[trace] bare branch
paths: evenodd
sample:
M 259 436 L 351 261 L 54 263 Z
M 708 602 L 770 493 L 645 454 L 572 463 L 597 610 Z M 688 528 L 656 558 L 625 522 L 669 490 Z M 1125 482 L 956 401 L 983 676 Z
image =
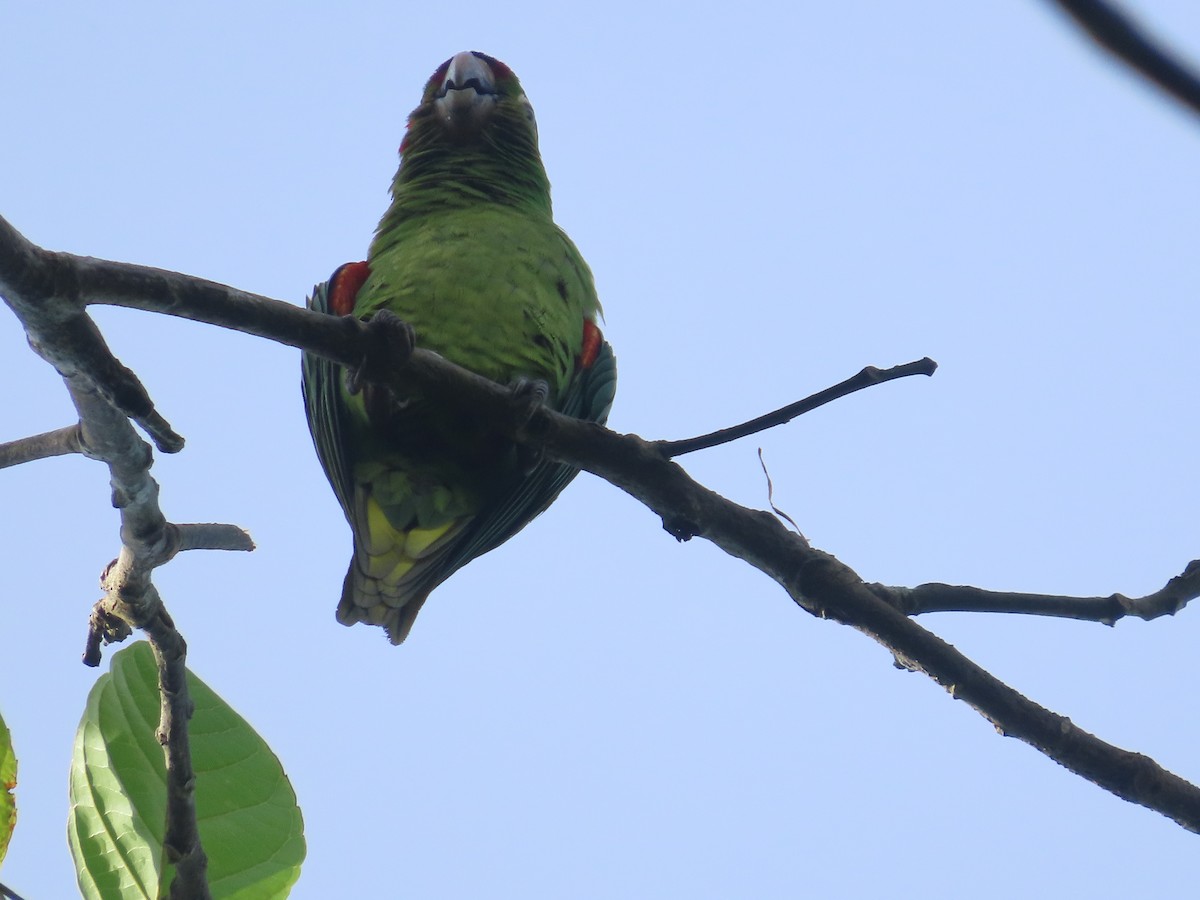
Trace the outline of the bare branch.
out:
M 4 219 L 0 217 L 0 293 L 25 327 L 31 347 L 67 379 L 81 374 L 114 406 L 144 429 L 162 452 L 176 452 L 182 448 L 183 440 L 155 410 L 147 392 L 135 375 L 112 354 L 94 323 L 85 313 L 83 297 L 87 286 L 73 279 L 79 269 L 70 261 L 76 258 L 50 252 L 37 247 L 22 236 Z
M 237 526 L 217 523 L 200 523 L 198 524 L 178 524 L 173 526 L 177 531 L 179 543 L 178 547 L 179 551 L 196 550 L 217 550 L 250 551 L 255 550 L 255 545 L 249 534 Z
M 83 452 L 80 434 L 80 426 L 77 424 L 10 442 L 0 444 L 0 469 L 50 457 Z
M 736 505 L 692 481 L 678 465 L 660 457 L 654 445 L 633 436 L 618 435 L 596 426 L 541 411 L 530 424 L 548 455 L 575 464 L 621 487 L 660 515 L 667 530 L 682 540 L 692 535 L 707 538 L 733 556 L 746 560 L 782 585 L 797 604 L 815 615 L 851 625 L 887 647 L 906 668 L 921 671 L 981 713 L 1004 735 L 1017 737 L 1069 769 L 1129 801 L 1160 811 L 1191 831 L 1200 831 L 1200 790 L 1144 756 L 1110 745 L 1021 695 L 875 595 L 853 571 L 833 557 L 811 547 L 801 536 L 787 530 L 773 515 Z
M 153 568 L 171 559 L 181 547 L 180 530 L 167 524 L 158 504 L 158 485 L 150 475 L 151 449 L 138 438 L 124 413 L 113 407 L 81 373 L 64 379 L 79 413 L 83 440 L 91 455 L 109 465 L 114 505 L 120 510 L 122 547 L 119 557 L 106 570 L 101 580 L 105 595 L 90 618 L 86 663 L 92 653 L 98 663 L 99 641 L 127 637 L 130 626 L 145 630 L 158 663 L 161 705 L 158 738 L 164 747 L 167 775 L 167 816 L 164 843 L 167 859 L 178 867 L 171 887 L 171 897 L 209 898 L 206 875 L 207 861 L 198 835 L 194 797 L 195 774 L 191 764 L 188 723 L 193 710 L 186 680 L 186 643 L 175 627 L 150 579 Z
M 855 627 L 888 648 L 904 667 L 923 672 L 988 718 L 1004 734 L 1018 737 L 1066 767 L 1123 798 L 1162 812 L 1190 830 L 1200 830 L 1200 790 L 1141 755 L 1107 744 L 1019 694 L 875 594 L 851 569 L 789 531 L 772 514 L 739 506 L 696 483 L 654 443 L 539 408 L 532 411 L 514 402 L 510 391 L 419 348 L 399 363 L 404 348 L 388 345 L 402 336 L 396 328 L 317 314 L 172 273 L 55 254 L 55 265 L 72 269 L 71 283 L 88 285 L 88 296 L 123 305 L 155 310 L 232 327 L 314 351 L 402 391 L 416 390 L 447 404 L 456 404 L 488 425 L 522 443 L 541 448 L 547 456 L 592 472 L 631 494 L 661 516 L 665 529 L 681 541 L 699 535 L 761 570 L 783 586 L 796 603 L 811 613 Z M 144 546 L 150 559 L 169 530 L 162 528 L 133 532 L 126 523 L 127 511 L 121 503 L 123 516 L 122 536 L 129 546 Z M 116 608 L 140 587 L 135 566 L 124 589 L 108 591 Z M 4 232 L 0 228 L 0 288 L 11 291 L 12 277 L 5 269 Z M 128 492 L 131 504 L 145 499 L 137 489 Z M 118 490 L 114 473 L 114 497 L 125 498 L 127 492 Z M 93 438 L 84 428 L 85 443 L 93 449 Z M 151 624 L 146 617 L 134 616 L 139 625 Z
M 1200 77 L 1162 48 L 1126 13 L 1116 5 L 1099 0 L 1053 0 L 1054 4 L 1069 15 L 1102 47 L 1159 86 L 1195 112 L 1200 113 Z
M 1103 597 L 1082 597 L 989 591 L 974 587 L 929 583 L 910 588 L 873 584 L 867 585 L 876 595 L 907 615 L 946 611 L 1012 613 L 1058 617 L 1097 622 L 1111 626 L 1124 616 L 1134 616 L 1148 621 L 1164 615 L 1174 615 L 1200 594 L 1200 560 L 1192 560 L 1180 575 L 1171 578 L 1162 589 L 1140 598 L 1130 598 L 1118 593 Z
M 44 306 L 67 306 L 80 317 L 85 305 L 98 304 L 140 309 L 218 325 L 314 352 L 345 365 L 357 365 L 361 360 L 361 331 L 355 322 L 310 312 L 291 304 L 213 282 L 160 269 L 41 250 L 26 239 L 0 215 L 0 295 L 9 301 L 24 324 L 26 312 Z M 58 318 L 71 317 L 67 314 L 57 313 Z M 123 412 L 127 408 L 114 402 Z
M 887 647 L 906 668 L 921 671 L 989 719 L 1001 733 L 1021 739 L 1069 769 L 1127 800 L 1155 809 L 1192 831 L 1200 831 L 1200 789 L 1159 766 L 1147 757 L 1110 745 L 1018 693 L 874 594 L 853 571 L 833 557 L 811 547 L 803 537 L 788 530 L 770 513 L 740 507 L 693 481 L 679 465 L 663 457 L 656 444 L 540 408 L 523 428 L 517 424 L 510 432 L 517 440 L 537 446 L 548 456 L 590 471 L 629 493 L 662 517 L 665 529 L 680 540 L 701 536 L 754 566 L 781 584 L 797 604 L 815 615 L 851 625 Z M 506 389 L 433 355 L 417 352 L 405 372 L 421 389 L 448 403 L 457 403 L 500 428 L 510 416 L 502 411 L 512 402 Z
M 177 867 L 170 896 L 209 898 L 206 875 L 207 860 L 199 839 L 194 802 L 195 774 L 191 764 L 188 724 L 192 711 L 186 678 L 186 644 L 172 622 L 150 578 L 153 569 L 172 558 L 183 547 L 222 546 L 248 550 L 252 545 L 247 535 L 229 526 L 169 526 L 158 505 L 158 484 L 148 475 L 153 453 L 132 429 L 130 417 L 145 429 L 163 451 L 179 450 L 183 443 L 156 410 L 137 378 L 114 358 L 85 310 L 74 264 L 67 258 L 38 249 L 0 220 L 0 291 L 25 327 L 32 347 L 61 373 L 79 415 L 79 426 L 31 441 L 17 442 L 11 456 L 65 448 L 105 462 L 109 468 L 114 506 L 120 510 L 122 550 L 101 579 L 105 594 L 90 618 L 85 662 L 98 663 L 100 642 L 124 638 L 133 626 L 146 630 L 157 660 L 161 702 L 159 740 L 163 744 L 167 774 L 167 814 L 164 848 L 167 860 Z
M 786 423 L 799 416 L 837 399 L 866 388 L 889 381 L 918 374 L 932 376 L 938 364 L 929 357 L 883 370 L 869 365 L 847 380 L 801 400 L 739 425 L 719 430 L 706 435 L 687 439 L 654 442 L 656 449 L 666 457 L 671 458 L 736 440 Z
M 159 675 L 160 721 L 156 735 L 165 752 L 167 777 L 166 827 L 163 842 L 167 860 L 177 867 L 170 889 L 170 897 L 206 900 L 211 896 L 207 881 L 207 857 L 201 843 L 195 809 L 195 778 L 188 735 L 189 723 L 193 710 L 186 678 L 186 644 L 160 602 L 157 617 L 144 626 L 155 655 Z

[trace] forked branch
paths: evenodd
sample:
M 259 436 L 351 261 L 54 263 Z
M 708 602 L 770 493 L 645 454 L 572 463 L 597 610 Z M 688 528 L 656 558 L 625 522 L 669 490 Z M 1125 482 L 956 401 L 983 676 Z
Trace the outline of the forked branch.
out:
M 426 351 L 388 346 L 399 331 L 319 314 L 182 275 L 34 250 L 24 257 L 45 260 L 60 273 L 51 281 L 76 285 L 81 291 L 73 296 L 61 289 L 42 297 L 52 303 L 75 303 L 82 315 L 84 297 L 221 324 L 312 351 L 359 370 L 401 392 L 415 391 L 461 408 L 522 443 L 538 447 L 548 456 L 587 470 L 620 487 L 655 511 L 668 531 L 682 541 L 699 535 L 761 570 L 782 585 L 795 602 L 810 613 L 851 625 L 887 647 L 904 667 L 923 672 L 988 718 L 1001 733 L 1022 739 L 1061 764 L 1124 798 L 1162 812 L 1190 830 L 1200 830 L 1200 790 L 1147 758 L 1106 743 L 1016 692 L 916 623 L 832 556 L 811 547 L 801 535 L 788 531 L 773 514 L 737 506 L 693 481 L 664 451 L 663 445 L 562 416 L 544 407 L 514 415 L 511 392 Z M 14 283 L 5 268 L 4 227 L 0 227 L 0 289 L 7 297 Z M 27 281 L 38 285 L 47 281 L 44 273 Z M 37 306 L 38 298 L 25 297 L 24 304 Z

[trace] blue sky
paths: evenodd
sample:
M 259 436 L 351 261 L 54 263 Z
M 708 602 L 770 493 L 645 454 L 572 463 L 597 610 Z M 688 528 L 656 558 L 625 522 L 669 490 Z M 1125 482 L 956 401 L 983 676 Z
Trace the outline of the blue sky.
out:
M 756 448 L 763 447 L 780 505 L 814 542 L 872 581 L 968 583 L 995 589 L 1137 595 L 1156 589 L 1200 552 L 1195 412 L 1200 123 L 1103 57 L 1043 1 L 985 3 L 738 3 L 713 11 L 694 4 L 316 5 L 8 4 L 3 13 L 6 136 L 0 149 L 0 213 L 44 247 L 184 271 L 298 303 L 342 261 L 360 259 L 383 207 L 405 118 L 434 67 L 458 49 L 483 49 L 513 66 L 535 107 L 558 216 L 594 268 L 622 378 L 610 426 L 650 437 L 682 437 L 744 420 L 874 365 L 935 357 L 938 375 L 877 388 L 762 436 L 685 459 L 698 480 L 747 506 L 767 504 Z M 1196 837 L 1075 777 L 990 725 L 856 632 L 808 617 L 766 578 L 700 541 L 676 545 L 651 514 L 609 485 L 583 475 L 542 519 L 436 591 L 403 648 L 332 619 L 351 541 L 312 451 L 300 402 L 296 351 L 189 322 L 102 309 L 95 318 L 189 446 L 154 465 L 169 519 L 240 523 L 259 543 L 255 554 L 185 554 L 155 578 L 191 649 L 191 667 L 257 727 L 281 757 L 303 806 L 310 855 L 293 897 L 835 897 L 1184 896 L 1194 889 Z M 64 838 L 70 741 L 95 673 L 78 663 L 99 572 L 119 547 L 104 468 L 82 459 L 56 459 L 0 473 L 7 594 L 0 701 L 21 761 L 20 822 L 1 879 L 28 897 L 71 896 L 74 880 Z M 1200 609 L 1168 620 L 1104 626 L 1016 617 L 943 615 L 922 621 L 995 674 L 1085 728 L 1196 781 L 1195 657 Z M 71 406 L 56 374 L 29 352 L 15 320 L 0 315 L 3 440 L 68 424 Z M 1166 0 L 1130 4 L 1181 47 L 1200 48 L 1200 7 Z

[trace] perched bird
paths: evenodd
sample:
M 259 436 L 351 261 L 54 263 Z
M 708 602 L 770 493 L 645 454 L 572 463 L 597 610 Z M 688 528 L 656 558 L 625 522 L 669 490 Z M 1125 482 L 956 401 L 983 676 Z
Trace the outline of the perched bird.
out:
M 553 222 L 549 183 L 540 157 L 534 112 L 515 74 L 500 61 L 478 52 L 461 52 L 442 64 L 427 83 L 419 106 L 410 114 L 388 208 L 380 222 L 365 262 L 345 264 L 312 293 L 311 310 L 366 319 L 385 309 L 414 326 L 417 345 L 488 378 L 544 397 L 551 408 L 582 419 L 605 423 L 615 393 L 616 375 L 613 353 L 595 323 L 601 311 L 590 270 L 573 243 Z M 463 565 L 503 543 L 549 506 L 578 470 L 534 456 L 461 412 L 420 396 L 397 396 L 385 387 L 367 382 L 360 391 L 342 367 L 307 353 L 303 360 L 303 393 L 309 425 L 319 458 L 354 533 L 354 552 L 336 614 L 340 622 L 381 624 L 394 644 L 402 643 L 430 592 Z

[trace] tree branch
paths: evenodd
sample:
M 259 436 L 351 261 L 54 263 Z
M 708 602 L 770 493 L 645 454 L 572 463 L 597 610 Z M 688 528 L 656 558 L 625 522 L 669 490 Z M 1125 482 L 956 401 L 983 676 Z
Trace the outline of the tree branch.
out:
M 64 377 L 83 376 L 115 407 L 142 427 L 164 453 L 182 450 L 183 440 L 156 411 L 147 392 L 135 375 L 118 361 L 108 348 L 97 327 L 84 311 L 87 285 L 73 278 L 82 269 L 72 261 L 81 258 L 49 252 L 35 246 L 0 217 L 0 292 L 23 325 L 34 350 Z
M 701 436 L 687 439 L 655 442 L 656 449 L 665 457 L 672 458 L 732 441 L 784 424 L 799 416 L 842 397 L 866 388 L 900 378 L 920 374 L 932 376 L 938 364 L 928 357 L 884 370 L 869 366 L 845 381 L 789 405 L 736 426 L 723 429 Z
M 164 747 L 167 775 L 166 857 L 176 868 L 171 897 L 208 898 L 205 857 L 195 818 L 194 783 L 187 729 L 192 710 L 186 679 L 186 645 L 162 603 L 150 577 L 153 569 L 186 548 L 215 547 L 252 550 L 250 537 L 232 525 L 170 525 L 158 505 L 158 484 L 148 475 L 153 453 L 130 426 L 131 418 L 153 436 L 161 450 L 175 451 L 184 444 L 155 409 L 139 380 L 115 359 L 84 309 L 82 289 L 71 260 L 36 248 L 0 219 L 0 292 L 26 328 L 31 346 L 60 372 L 79 415 L 78 425 L 0 446 L 0 460 L 9 465 L 60 453 L 81 452 L 108 465 L 114 506 L 120 510 L 122 550 L 101 578 L 105 594 L 90 618 L 85 663 L 98 664 L 101 643 L 125 638 L 133 626 L 146 631 L 158 664 L 161 704 L 158 738 Z
M 166 610 L 150 578 L 152 570 L 172 558 L 179 550 L 178 530 L 167 523 L 158 505 L 158 485 L 150 475 L 151 449 L 137 437 L 126 416 L 101 395 L 83 375 L 76 374 L 64 380 L 79 413 L 82 438 L 91 455 L 106 462 L 110 471 L 114 506 L 120 510 L 122 548 L 119 556 L 106 570 L 100 582 L 106 593 L 91 618 L 87 653 L 96 653 L 94 661 L 85 654 L 85 662 L 97 664 L 100 638 L 125 637 L 132 626 L 146 631 L 157 661 L 161 703 L 158 739 L 164 748 L 167 776 L 166 821 L 164 847 L 168 861 L 177 867 L 171 897 L 209 898 L 206 876 L 207 860 L 199 839 L 194 800 L 195 774 L 191 764 L 188 724 L 193 710 L 186 679 L 186 644 Z M 103 632 L 96 632 L 97 622 L 106 626 Z
M 1070 16 L 1102 47 L 1166 91 L 1195 112 L 1200 113 L 1200 77 L 1162 48 L 1127 14 L 1117 6 L 1100 0 L 1051 0 L 1054 4 Z
M 199 550 L 251 551 L 255 549 L 255 544 L 247 532 L 236 526 L 218 523 L 198 523 L 196 524 L 178 524 L 173 526 L 177 531 L 178 551 Z
M 85 305 L 97 304 L 139 309 L 217 325 L 312 351 L 347 366 L 361 363 L 361 328 L 289 304 L 213 282 L 160 269 L 43 250 L 27 240 L 0 215 L 0 296 L 4 296 L 22 321 L 33 320 L 35 324 L 51 315 L 42 310 L 66 306 L 70 313 L 58 312 L 53 319 L 86 318 Z M 134 419 L 143 407 L 132 401 L 132 410 L 114 400 L 114 404 Z M 93 380 L 105 380 L 106 371 L 89 372 Z M 109 391 L 117 393 L 115 384 Z
M 787 529 L 770 513 L 740 507 L 695 482 L 655 444 L 539 408 L 531 414 L 515 405 L 508 390 L 420 348 L 398 366 L 399 350 L 387 344 L 399 333 L 382 322 L 365 323 L 323 315 L 178 274 L 55 254 L 52 266 L 70 269 L 69 279 L 90 298 L 225 325 L 306 349 L 359 369 L 368 379 L 384 381 L 400 392 L 416 391 L 459 407 L 517 441 L 541 448 L 547 456 L 587 470 L 628 492 L 661 516 L 665 529 L 681 541 L 699 535 L 764 572 L 780 584 L 798 605 L 815 615 L 849 624 L 888 648 L 902 666 L 926 674 L 987 718 L 1003 734 L 1020 738 L 1059 763 L 1125 799 L 1162 812 L 1190 830 L 1200 831 L 1200 790 L 1144 756 L 1110 745 L 1019 694 L 883 600 L 849 568 Z M 4 230 L 0 227 L 0 291 L 9 292 L 15 280 L 5 267 Z
M 1162 589 L 1139 598 L 1130 598 L 1118 593 L 1103 597 L 1083 597 L 990 591 L 970 586 L 955 586 L 938 583 L 929 583 L 910 588 L 873 584 L 867 585 L 876 595 L 906 615 L 951 611 L 970 612 L 1015 613 L 1078 619 L 1112 625 L 1125 616 L 1133 616 L 1149 621 L 1164 615 L 1174 615 L 1200 595 L 1200 560 L 1192 560 L 1180 575 L 1171 578 Z
M 10 442 L 0 444 L 0 469 L 44 458 L 82 452 L 80 426 L 77 424 Z
M 547 455 L 577 465 L 621 487 L 661 516 L 666 530 L 683 541 L 692 535 L 706 538 L 732 555 L 745 560 L 781 584 L 796 603 L 814 615 L 851 625 L 887 647 L 905 668 L 923 672 L 993 723 L 1001 734 L 1019 738 L 1062 765 L 1127 800 L 1157 810 L 1191 831 L 1200 831 L 1200 789 L 1159 766 L 1150 758 L 1110 745 L 1018 693 L 952 647 L 877 597 L 856 573 L 830 555 L 811 547 L 803 537 L 786 529 L 773 515 L 734 504 L 693 481 L 679 466 L 657 454 L 654 445 L 634 436 L 617 435 L 599 426 L 541 411 L 531 420 L 530 431 Z M 461 398 L 472 396 L 471 406 L 483 401 L 482 391 L 464 380 Z M 488 391 L 495 399 L 499 403 L 500 393 Z

